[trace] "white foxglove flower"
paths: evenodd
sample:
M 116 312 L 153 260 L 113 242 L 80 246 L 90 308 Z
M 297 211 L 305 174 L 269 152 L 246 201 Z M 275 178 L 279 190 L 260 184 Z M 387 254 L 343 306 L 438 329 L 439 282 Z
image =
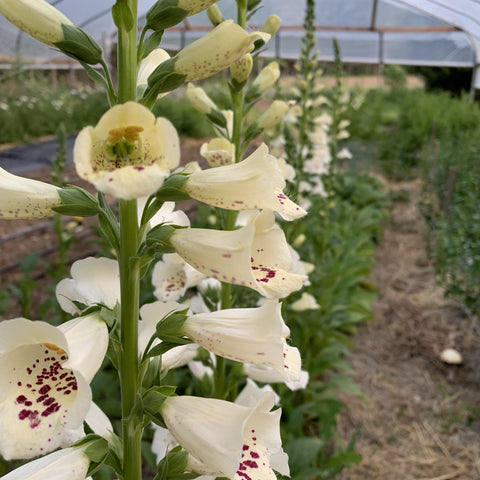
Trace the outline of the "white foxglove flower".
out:
M 23 465 L 2 477 L 3 480 L 84 480 L 86 477 L 90 462 L 88 457 L 85 453 L 86 448 L 88 448 L 88 444 L 85 445 L 63 449 L 49 454 Z
M 187 97 L 194 108 L 200 112 L 204 114 L 209 114 L 213 110 L 219 109 L 216 105 L 210 98 L 204 90 L 204 89 L 200 87 L 196 87 L 190 82 L 187 87 L 186 93 Z
M 161 261 L 157 262 L 154 267 L 152 273 L 152 283 L 155 288 L 154 294 L 156 298 L 164 302 L 171 301 L 175 301 L 181 298 L 185 293 L 187 289 L 197 285 L 205 278 L 204 274 L 199 272 L 187 263 L 176 253 L 164 254 Z
M 337 154 L 337 158 L 340 159 L 349 159 L 353 158 L 353 156 L 349 149 L 345 147 L 344 146 Z
M 24 219 L 48 217 L 54 214 L 52 207 L 58 206 L 62 203 L 58 194 L 59 190 L 57 187 L 40 181 L 25 178 L 11 174 L 0 167 L 0 219 Z
M 95 127 L 89 126 L 84 128 L 77 137 L 74 147 L 74 163 L 79 176 L 95 185 L 98 190 L 121 199 L 134 199 L 152 194 L 161 186 L 164 180 L 179 163 L 180 155 L 178 134 L 169 120 L 155 117 L 148 108 L 134 102 L 127 103 L 115 106 L 106 112 Z
M 235 146 L 225 138 L 221 138 L 215 137 L 207 143 L 203 143 L 200 150 L 201 156 L 205 158 L 211 167 L 218 167 L 231 164 L 235 162 Z
M 61 280 L 57 285 L 56 290 L 56 297 L 59 304 L 64 311 L 73 314 L 77 314 L 80 312 L 74 302 L 78 302 L 87 306 L 91 306 L 97 304 L 102 304 L 112 309 L 120 299 L 120 278 L 118 262 L 113 259 L 88 257 L 74 262 L 71 268 L 71 278 Z
M 166 316 L 176 311 L 184 310 L 185 306 L 172 301 L 168 302 L 156 302 L 144 305 L 140 309 L 141 321 L 140 319 L 138 329 L 139 334 L 138 347 L 140 354 L 144 352 L 150 339 L 155 332 L 157 323 Z M 171 349 L 162 355 L 162 359 L 161 370 L 164 371 L 180 367 L 186 365 L 195 358 L 199 345 L 191 344 L 177 346 Z M 157 339 L 153 342 L 152 346 L 158 345 L 161 342 Z
M 279 123 L 283 119 L 284 115 L 288 112 L 290 107 L 288 103 L 284 101 L 278 100 L 274 100 L 268 109 L 263 113 L 260 116 L 257 120 L 258 126 L 263 129 L 269 129 L 273 127 Z
M 138 72 L 137 77 L 137 93 L 138 97 L 142 96 L 148 85 L 148 78 L 157 67 L 166 60 L 170 59 L 170 55 L 164 49 L 158 48 L 152 51 L 148 56 L 141 61 Z M 159 98 L 164 96 L 169 92 L 165 92 L 156 97 Z
M 289 475 L 288 456 L 282 451 L 279 427 L 281 410 L 270 411 L 274 405 L 275 399 L 273 394 L 266 392 L 253 408 L 221 400 L 188 396 L 168 397 L 162 405 L 160 412 L 170 432 L 180 445 L 189 453 L 188 468 L 195 472 L 210 475 L 222 476 L 233 479 L 247 478 L 261 478 L 267 480 L 275 480 L 274 469 L 284 475 Z
M 259 365 L 247 364 L 243 364 L 243 373 L 253 380 L 263 383 L 271 384 L 276 383 L 284 383 L 290 390 L 294 391 L 306 388 L 309 380 L 309 373 L 303 369 L 300 373 L 299 379 L 294 381 L 285 382 L 284 378 L 279 373 L 279 372 L 272 368 Z
M 301 298 L 291 304 L 290 307 L 292 310 L 300 312 L 300 311 L 311 310 L 319 309 L 320 307 L 314 297 L 306 292 L 303 292 Z
M 235 400 L 235 403 L 241 405 L 249 407 L 254 407 L 258 401 L 262 398 L 265 392 L 271 392 L 274 396 L 276 405 L 280 405 L 280 397 L 274 392 L 273 388 L 269 385 L 264 385 L 263 387 L 259 387 L 252 379 L 248 378 L 247 377 L 245 386 Z
M 262 32 L 256 32 L 248 33 L 241 27 L 232 20 L 225 20 L 207 34 L 183 48 L 175 57 L 174 72 L 185 75 L 185 82 L 206 78 L 228 67 L 244 55 L 254 49 L 254 42 L 260 39 L 266 41 L 270 38 L 270 35 Z
M 264 143 L 247 158 L 239 163 L 205 170 L 190 175 L 182 188 L 193 198 L 213 206 L 234 210 L 269 209 L 277 212 L 286 220 L 294 220 L 306 215 L 306 212 L 293 202 L 283 193 L 286 183 L 275 157 L 268 154 L 268 147 Z
M 258 88 L 261 92 L 273 86 L 278 79 L 280 75 L 280 71 L 279 66 L 277 62 L 272 62 L 265 66 L 258 75 L 253 82 L 253 86 Z
M 190 227 L 190 221 L 188 217 L 184 211 L 180 210 L 175 210 L 175 202 L 170 201 L 166 201 L 153 217 L 148 222 L 151 227 L 162 224 L 168 224 L 181 226 L 186 227 Z M 147 199 L 142 197 L 138 202 L 138 215 L 140 219 Z
M 21 318 L 0 322 L 0 368 L 2 372 L 2 387 L 0 391 L 0 454 L 6 459 L 30 458 L 50 452 L 62 444 L 65 436 L 82 425 L 91 405 L 91 392 L 89 384 L 102 362 L 108 345 L 108 333 L 106 325 L 97 315 L 93 314 L 70 321 L 58 327 L 54 327 L 44 322 L 28 320 Z
M 277 162 L 283 177 L 285 180 L 292 181 L 294 180 L 296 176 L 296 172 L 295 168 L 291 165 L 283 158 L 277 158 Z
M 281 315 L 281 304 L 276 300 L 268 300 L 260 308 L 238 308 L 217 311 L 189 316 L 183 325 L 181 332 L 193 341 L 214 354 L 239 362 L 256 364 L 271 367 L 278 371 L 285 381 L 297 381 L 300 375 L 301 367 L 301 362 L 299 350 L 286 344 L 286 339 L 291 334 Z
M 179 255 L 197 270 L 218 280 L 251 288 L 268 298 L 282 298 L 301 288 L 307 276 L 290 273 L 292 258 L 284 233 L 275 223 L 275 218 L 272 211 L 266 210 L 256 216 L 254 221 L 242 228 L 232 231 L 222 231 L 192 228 L 176 230 L 169 239 Z
M 3 0 L 0 3 L 0 12 L 12 23 L 41 42 L 52 46 L 56 43 L 64 40 L 64 35 L 62 25 L 73 25 L 71 21 L 58 10 L 44 0 Z

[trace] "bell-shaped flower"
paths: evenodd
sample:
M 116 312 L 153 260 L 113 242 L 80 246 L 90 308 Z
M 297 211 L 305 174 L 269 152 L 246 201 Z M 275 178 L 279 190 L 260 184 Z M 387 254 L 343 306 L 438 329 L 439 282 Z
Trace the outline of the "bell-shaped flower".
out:
M 21 466 L 6 475 L 2 476 L 2 480 L 85 480 L 90 462 L 89 458 L 84 451 L 90 446 L 88 444 L 62 449 L 32 461 Z
M 96 314 L 78 318 L 56 327 L 40 321 L 32 321 L 21 318 L 0 322 L 0 368 L 2 372 L 2 387 L 0 391 L 0 454 L 6 459 L 32 458 L 52 451 L 60 446 L 69 432 L 81 426 L 91 406 L 91 392 L 89 383 L 101 365 L 108 345 L 108 333 L 106 325 Z
M 148 56 L 141 61 L 138 71 L 137 78 L 137 96 L 140 97 L 142 96 L 148 85 L 148 78 L 153 71 L 162 63 L 170 58 L 168 52 L 161 48 L 157 48 L 152 51 Z M 169 92 L 164 92 L 157 97 L 159 98 L 164 96 Z
M 278 124 L 282 120 L 284 116 L 289 110 L 290 106 L 287 102 L 279 100 L 274 100 L 268 109 L 263 113 L 260 116 L 257 120 L 257 123 L 259 127 L 266 130 L 271 128 Z
M 58 193 L 59 189 L 52 185 L 43 182 L 14 175 L 1 168 L 0 169 L 0 219 L 24 219 L 48 217 L 54 214 L 52 207 L 58 206 L 62 203 Z
M 291 334 L 281 315 L 281 304 L 276 300 L 267 300 L 260 308 L 241 308 L 222 310 L 188 316 L 180 331 L 193 341 L 214 354 L 239 362 L 256 364 L 274 368 L 287 381 L 299 381 L 301 366 L 300 354 L 296 348 L 287 345 L 286 339 Z
M 186 227 L 190 227 L 190 221 L 187 215 L 184 211 L 180 210 L 175 210 L 175 202 L 170 201 L 166 201 L 150 220 L 149 219 L 149 224 L 152 228 L 157 225 L 164 224 L 176 225 Z M 138 212 L 139 218 L 141 217 L 147 198 L 141 198 L 138 202 Z
M 203 143 L 200 150 L 201 156 L 205 158 L 211 167 L 218 167 L 235 163 L 235 145 L 230 142 L 225 138 L 215 137 L 207 143 Z
M 289 389 L 293 391 L 306 388 L 309 380 L 309 373 L 304 370 L 301 371 L 298 380 L 285 382 L 285 378 L 280 375 L 278 371 L 270 367 L 266 367 L 261 365 L 247 364 L 243 364 L 243 373 L 253 380 L 263 383 L 271 384 L 274 383 L 284 383 Z
M 256 32 L 248 33 L 241 27 L 232 20 L 225 20 L 207 34 L 183 48 L 175 57 L 174 71 L 185 76 L 185 82 L 206 78 L 228 67 L 247 53 L 253 50 L 255 41 L 260 39 L 267 41 L 271 35 L 261 32 Z
M 307 310 L 315 310 L 320 308 L 315 298 L 310 294 L 306 292 L 303 292 L 301 298 L 294 302 L 290 306 L 291 309 L 299 312 Z
M 307 277 L 289 272 L 292 265 L 292 257 L 283 232 L 275 223 L 275 219 L 273 211 L 266 210 L 256 215 L 254 220 L 242 228 L 232 231 L 222 231 L 192 228 L 176 230 L 169 239 L 179 255 L 188 263 L 200 272 L 224 282 L 246 286 L 255 290 L 267 298 L 282 298 L 301 288 Z
M 76 170 L 80 177 L 94 184 L 98 190 L 121 199 L 134 199 L 152 194 L 159 188 L 172 169 L 178 167 L 180 156 L 178 134 L 169 120 L 155 117 L 147 108 L 133 101 L 113 107 L 102 116 L 96 127 L 86 127 L 79 133 L 74 146 L 74 159 Z
M 204 90 L 204 89 L 200 87 L 196 87 L 190 82 L 187 87 L 186 93 L 187 97 L 194 108 L 200 112 L 204 114 L 208 114 L 212 112 L 212 110 L 217 110 L 218 108 L 214 102 L 210 98 Z
M 44 0 L 3 0 L 0 4 L 0 12 L 12 23 L 41 42 L 52 46 L 56 43 L 64 40 L 64 35 L 62 25 L 73 25 L 71 21 L 57 9 Z
M 262 92 L 273 86 L 278 79 L 280 75 L 280 71 L 279 66 L 277 62 L 272 62 L 265 66 L 258 75 L 253 82 L 253 87 L 257 87 Z
M 120 299 L 120 279 L 118 261 L 101 257 L 99 258 L 89 257 L 74 262 L 71 268 L 71 278 L 61 280 L 57 285 L 56 290 L 56 297 L 59 304 L 63 310 L 71 314 L 76 314 L 81 313 L 74 302 L 78 302 L 87 306 L 91 306 L 97 304 L 102 304 L 112 309 Z
M 204 170 L 190 175 L 182 188 L 193 198 L 213 206 L 233 210 L 269 209 L 278 212 L 284 220 L 293 220 L 304 216 L 307 212 L 293 202 L 283 193 L 286 183 L 275 157 L 268 154 L 268 147 L 264 143 L 245 160 L 235 164 Z
M 284 475 L 289 475 L 288 456 L 282 451 L 279 426 L 281 409 L 270 411 L 274 405 L 275 399 L 271 392 L 267 392 L 251 407 L 216 399 L 186 396 L 168 397 L 161 407 L 160 412 L 170 432 L 176 440 L 189 454 L 187 469 L 199 473 L 238 479 L 259 478 L 267 480 L 276 480 L 273 469 Z
M 153 269 L 152 276 L 152 283 L 155 288 L 154 294 L 156 298 L 164 302 L 171 301 L 175 301 L 181 298 L 185 293 L 187 289 L 197 285 L 205 278 L 204 274 L 196 270 L 187 263 L 176 253 L 162 255 L 162 260 L 156 263 Z

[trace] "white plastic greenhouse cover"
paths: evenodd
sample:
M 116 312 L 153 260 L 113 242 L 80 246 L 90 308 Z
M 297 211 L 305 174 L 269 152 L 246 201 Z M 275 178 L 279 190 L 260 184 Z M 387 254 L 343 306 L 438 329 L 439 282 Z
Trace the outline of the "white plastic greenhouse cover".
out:
M 476 69 L 480 62 L 480 0 L 315 0 L 315 23 L 317 27 L 317 46 L 322 60 L 333 60 L 333 37 L 339 41 L 343 62 L 365 63 L 470 67 L 474 69 L 474 87 L 480 89 L 480 70 Z M 262 7 L 249 21 L 252 28 L 260 26 L 270 14 L 278 14 L 282 19 L 282 28 L 265 51 L 264 55 L 297 58 L 300 50 L 306 0 L 263 0 Z M 49 0 L 73 22 L 88 31 L 107 49 L 115 39 L 113 22 L 110 15 L 110 9 L 116 0 Z M 9 63 L 15 55 L 40 67 L 43 62 L 51 63 L 59 53 L 22 34 L 1 16 L 0 21 L 0 65 Z M 188 18 L 188 28 L 181 30 L 170 30 L 165 33 L 162 47 L 176 49 L 204 34 L 206 27 L 211 25 L 203 12 Z M 218 5 L 226 18 L 235 18 L 236 0 L 219 0 Z M 155 0 L 139 0 L 140 20 Z

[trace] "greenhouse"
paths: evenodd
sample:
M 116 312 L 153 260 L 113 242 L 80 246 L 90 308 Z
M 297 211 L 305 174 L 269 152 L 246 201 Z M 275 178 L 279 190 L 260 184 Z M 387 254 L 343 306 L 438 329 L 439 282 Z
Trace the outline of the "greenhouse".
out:
M 0 383 L 0 478 L 7 480 L 277 480 L 474 480 L 480 478 L 479 404 L 480 301 L 480 133 L 479 74 L 480 0 L 303 0 L 296 2 L 265 0 L 0 0 Z

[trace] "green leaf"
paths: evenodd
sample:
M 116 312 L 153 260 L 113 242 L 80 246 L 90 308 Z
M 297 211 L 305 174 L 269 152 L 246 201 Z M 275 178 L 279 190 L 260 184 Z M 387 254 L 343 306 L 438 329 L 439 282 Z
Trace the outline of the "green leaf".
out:
M 182 187 L 188 180 L 189 175 L 183 174 L 173 174 L 165 180 L 163 184 L 160 188 L 155 194 L 156 200 L 162 202 L 168 201 L 172 201 L 176 202 L 190 199 L 191 198 L 187 193 L 183 191 Z
M 128 2 L 125 0 L 117 0 L 116 4 L 112 8 L 112 16 L 115 24 L 118 30 L 124 31 L 122 30 L 129 31 L 134 27 L 134 16 L 132 11 L 129 6 Z
M 165 29 L 178 24 L 188 16 L 189 11 L 178 7 L 178 0 L 159 0 L 146 12 L 146 23 L 145 28 L 157 31 Z
M 158 47 L 160 43 L 163 36 L 164 30 L 160 30 L 154 32 L 148 37 L 143 42 L 138 53 L 138 60 L 140 61 L 148 56 L 152 51 Z

